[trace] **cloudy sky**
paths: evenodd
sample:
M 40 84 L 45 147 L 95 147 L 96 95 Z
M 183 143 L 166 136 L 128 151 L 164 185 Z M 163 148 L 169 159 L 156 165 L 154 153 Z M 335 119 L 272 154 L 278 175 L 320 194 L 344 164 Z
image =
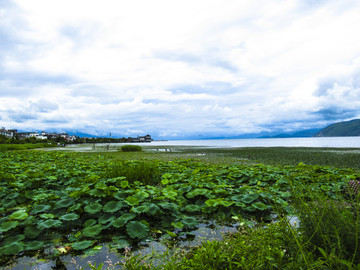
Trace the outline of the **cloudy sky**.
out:
M 209 136 L 230 136 L 268 131 L 290 131 L 321 127 L 327 124 L 360 117 L 360 1 L 354 0 L 175 0 L 30 0 L 0 0 L 0 126 L 22 130 L 75 130 L 88 133 L 132 136 L 150 134 L 157 139 L 188 138 L 201 138 Z

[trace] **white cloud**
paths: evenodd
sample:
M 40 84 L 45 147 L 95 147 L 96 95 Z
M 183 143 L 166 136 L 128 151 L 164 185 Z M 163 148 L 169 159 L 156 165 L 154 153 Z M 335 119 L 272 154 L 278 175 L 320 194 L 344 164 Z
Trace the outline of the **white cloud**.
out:
M 115 129 L 119 134 L 143 131 L 166 135 L 207 133 L 216 134 L 237 134 L 271 129 L 271 123 L 283 125 L 288 129 L 304 126 L 323 124 L 330 111 L 334 120 L 360 116 L 358 103 L 353 99 L 359 97 L 359 87 L 342 79 L 353 80 L 360 70 L 360 38 L 357 27 L 360 23 L 360 4 L 356 1 L 302 1 L 298 0 L 242 1 L 198 0 L 171 1 L 159 0 L 151 1 L 79 0 L 75 1 L 15 0 L 13 5 L 0 7 L 0 33 L 7 33 L 3 45 L 5 54 L 0 56 L 0 85 L 2 89 L 0 93 L 1 117 L 2 125 L 32 127 L 43 126 L 104 130 Z M 45 105 L 34 112 L 31 119 L 21 118 L 22 114 L 15 115 L 13 111 L 21 111 L 31 104 Z M 334 82 L 323 96 L 316 94 L 325 89 L 328 81 Z

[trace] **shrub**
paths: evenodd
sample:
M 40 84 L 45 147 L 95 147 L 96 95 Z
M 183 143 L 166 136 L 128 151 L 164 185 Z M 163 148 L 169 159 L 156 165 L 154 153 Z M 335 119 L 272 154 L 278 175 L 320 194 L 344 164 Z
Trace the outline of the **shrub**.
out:
M 121 147 L 121 151 L 126 152 L 140 152 L 142 151 L 142 147 L 137 145 L 125 145 Z

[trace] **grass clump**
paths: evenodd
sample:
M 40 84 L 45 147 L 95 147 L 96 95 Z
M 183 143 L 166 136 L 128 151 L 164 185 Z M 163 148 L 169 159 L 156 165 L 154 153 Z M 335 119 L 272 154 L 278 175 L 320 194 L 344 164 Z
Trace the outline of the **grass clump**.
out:
M 106 176 L 110 178 L 121 177 L 125 177 L 128 182 L 131 183 L 138 181 L 146 185 L 157 185 L 161 180 L 161 175 L 158 163 L 154 161 L 118 161 L 108 168 L 106 172 Z
M 125 145 L 120 148 L 122 152 L 140 152 L 142 151 L 142 147 L 137 145 Z

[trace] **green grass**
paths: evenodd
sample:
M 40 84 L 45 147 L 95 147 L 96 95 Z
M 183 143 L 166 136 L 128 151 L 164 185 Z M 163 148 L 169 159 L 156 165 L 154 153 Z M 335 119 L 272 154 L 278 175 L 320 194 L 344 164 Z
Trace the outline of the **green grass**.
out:
M 0 152 L 15 150 L 25 150 L 41 148 L 52 147 L 54 146 L 46 143 L 37 143 L 35 144 L 27 143 L 25 144 L 0 144 Z
M 142 147 L 137 145 L 125 145 L 120 147 L 121 151 L 126 152 L 140 152 L 142 151 Z

